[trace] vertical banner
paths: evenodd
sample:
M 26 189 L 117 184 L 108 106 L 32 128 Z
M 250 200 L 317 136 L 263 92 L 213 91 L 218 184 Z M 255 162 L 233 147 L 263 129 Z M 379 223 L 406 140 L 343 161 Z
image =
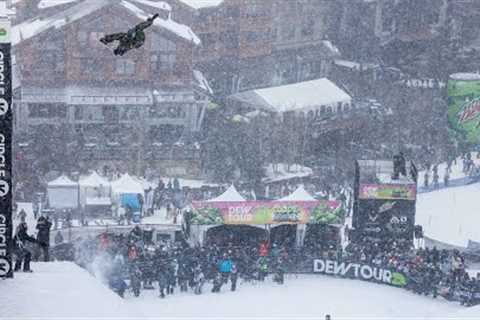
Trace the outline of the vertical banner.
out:
M 12 91 L 11 58 L 10 27 L 10 21 L 5 17 L 0 17 L 0 277 L 13 277 L 12 258 L 13 241 L 12 240 L 12 147 L 12 128 L 13 124 L 12 113 Z

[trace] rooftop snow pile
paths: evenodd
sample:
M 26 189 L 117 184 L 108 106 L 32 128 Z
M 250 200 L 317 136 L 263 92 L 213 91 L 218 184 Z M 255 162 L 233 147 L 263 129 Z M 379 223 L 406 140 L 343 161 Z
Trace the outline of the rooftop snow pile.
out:
M 187 25 L 180 24 L 169 18 L 165 20 L 160 18 L 159 18 L 154 21 L 154 25 L 161 27 L 168 30 L 185 39 L 192 42 L 197 45 L 198 45 L 202 42 L 193 31 Z M 149 16 L 149 14 L 144 12 L 144 11 L 136 6 L 130 2 L 126 1 L 122 1 L 121 4 L 123 6 L 134 13 L 136 16 L 142 20 L 146 20 Z
M 210 7 L 215 7 L 223 3 L 224 0 L 179 0 L 183 3 L 195 9 L 198 9 Z
M 262 179 L 264 183 L 269 183 L 282 181 L 291 179 L 296 178 L 302 178 L 306 177 L 311 176 L 313 172 L 311 168 L 297 164 L 292 165 L 288 167 L 286 164 L 279 163 L 274 169 L 274 165 L 271 164 L 267 166 L 265 171 L 266 177 Z
M 228 98 L 247 103 L 253 106 L 273 112 L 282 113 L 292 111 L 304 111 L 317 110 L 324 106 L 328 105 L 334 107 L 339 103 L 351 103 L 352 99 L 349 95 L 337 86 L 327 78 L 321 78 L 321 79 L 262 89 L 248 91 L 232 95 Z
M 40 9 L 44 9 L 57 6 L 60 5 L 67 4 L 78 1 L 79 0 L 41 0 L 38 4 L 38 8 Z
M 85 0 L 59 13 L 47 18 L 37 18 L 26 21 L 12 27 L 12 44 L 16 45 L 22 41 L 33 37 L 45 31 L 52 29 L 60 29 L 67 25 L 76 21 L 108 5 L 112 5 L 112 2 L 108 0 Z M 167 30 L 188 41 L 190 41 L 197 45 L 200 44 L 200 40 L 189 27 L 178 23 L 170 19 L 162 19 L 160 18 L 155 20 L 154 25 Z M 151 0 L 130 0 L 152 7 L 152 12 L 146 12 L 133 4 L 129 1 L 121 1 L 120 5 L 127 9 L 141 20 L 145 20 L 157 9 L 162 9 L 170 12 L 171 8 L 167 3 L 161 2 L 155 2 Z M 53 0 L 50 2 L 45 2 L 44 5 L 53 5 Z

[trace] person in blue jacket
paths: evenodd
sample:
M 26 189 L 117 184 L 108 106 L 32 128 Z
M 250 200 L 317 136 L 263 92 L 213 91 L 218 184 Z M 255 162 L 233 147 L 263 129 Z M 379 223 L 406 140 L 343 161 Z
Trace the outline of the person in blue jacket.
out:
M 227 283 L 232 270 L 233 264 L 233 263 L 230 257 L 228 257 L 226 253 L 223 256 L 223 257 L 219 264 L 219 270 L 222 277 L 222 281 L 225 285 Z

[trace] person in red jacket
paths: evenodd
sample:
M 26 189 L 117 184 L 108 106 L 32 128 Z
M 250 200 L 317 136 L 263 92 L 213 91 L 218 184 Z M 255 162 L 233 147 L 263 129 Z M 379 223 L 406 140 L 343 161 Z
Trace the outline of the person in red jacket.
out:
M 268 242 L 266 241 L 262 241 L 260 244 L 259 250 L 259 254 L 261 257 L 265 257 L 268 256 L 269 252 L 268 246 Z

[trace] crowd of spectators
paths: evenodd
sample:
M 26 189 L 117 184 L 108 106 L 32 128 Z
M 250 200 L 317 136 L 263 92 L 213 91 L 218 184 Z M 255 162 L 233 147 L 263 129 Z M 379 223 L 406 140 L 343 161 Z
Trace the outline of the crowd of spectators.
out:
M 224 285 L 230 284 L 230 290 L 235 292 L 239 276 L 246 281 L 263 280 L 268 272 L 273 272 L 277 282 L 283 283 L 284 264 L 279 249 L 272 250 L 270 255 L 251 246 L 237 246 L 229 245 L 225 247 L 214 245 L 203 247 L 190 247 L 186 244 L 173 246 L 167 244 L 153 245 L 151 231 L 143 230 L 136 226 L 128 235 L 103 233 L 96 239 L 91 238 L 84 241 L 79 245 L 76 257 L 77 263 L 88 269 L 101 270 L 101 276 L 104 277 L 114 291 L 123 296 L 127 288 L 127 279 L 130 284 L 137 283 L 136 279 L 140 279 L 144 289 L 153 289 L 153 283 L 158 283 L 159 294 L 163 299 L 166 294 L 173 294 L 177 286 L 180 291 L 188 291 L 190 287 L 196 294 L 201 294 L 206 281 L 212 282 L 212 292 L 219 292 Z
M 393 240 L 383 243 L 366 242 L 359 244 L 351 244 L 346 248 L 343 259 L 347 260 L 358 261 L 375 266 L 391 269 L 404 274 L 408 279 L 406 288 L 418 294 L 430 295 L 435 298 L 439 295 L 449 300 L 458 300 L 465 305 L 471 305 L 480 303 L 480 274 L 471 278 L 466 269 L 465 256 L 457 250 L 439 250 L 435 247 L 422 249 L 415 249 L 406 244 L 399 243 Z

